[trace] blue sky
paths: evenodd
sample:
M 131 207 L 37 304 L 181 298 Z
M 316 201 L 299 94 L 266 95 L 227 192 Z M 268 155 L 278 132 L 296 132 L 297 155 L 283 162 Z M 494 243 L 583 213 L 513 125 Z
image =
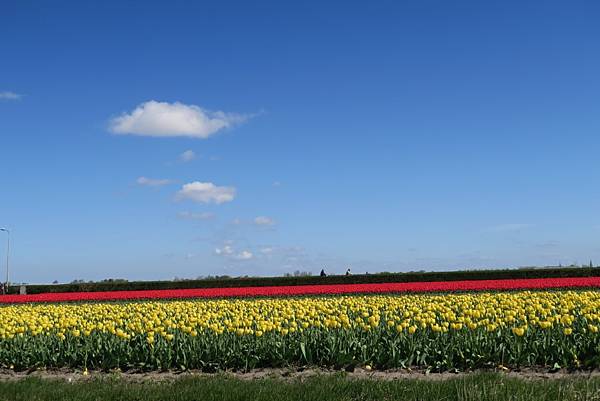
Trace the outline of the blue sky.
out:
M 491 2 L 403 1 L 369 2 L 178 2 L 38 2 L 4 1 L 0 8 L 0 224 L 13 230 L 13 281 L 24 282 L 102 278 L 165 279 L 215 274 L 279 275 L 296 270 L 342 272 L 349 266 L 356 272 L 427 270 L 600 262 L 600 24 L 600 7 L 596 2 L 520 1 Z

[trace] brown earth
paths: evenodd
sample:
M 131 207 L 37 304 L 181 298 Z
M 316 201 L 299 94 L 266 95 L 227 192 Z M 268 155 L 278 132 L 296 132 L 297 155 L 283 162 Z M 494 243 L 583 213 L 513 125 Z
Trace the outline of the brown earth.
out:
M 170 381 L 183 378 L 196 377 L 212 377 L 225 374 L 244 380 L 252 380 L 270 378 L 286 380 L 304 380 L 316 375 L 328 375 L 341 374 L 350 379 L 400 380 L 405 379 L 428 380 L 443 380 L 467 376 L 476 372 L 497 372 L 509 377 L 513 377 L 531 380 L 554 380 L 568 378 L 581 378 L 600 377 L 600 370 L 586 371 L 572 371 L 560 370 L 551 372 L 547 369 L 530 368 L 512 371 L 500 369 L 496 370 L 479 370 L 472 372 L 465 372 L 453 373 L 449 372 L 437 373 L 429 373 L 424 370 L 416 369 L 412 370 L 408 369 L 388 370 L 382 371 L 357 368 L 351 372 L 309 368 L 311 369 L 287 369 L 257 369 L 246 372 L 227 371 L 218 373 L 205 373 L 198 371 L 132 372 L 113 371 L 109 372 L 95 371 L 83 372 L 79 370 L 61 369 L 44 369 L 20 372 L 0 369 L 0 381 L 19 380 L 31 377 L 46 379 L 63 380 L 68 382 L 95 379 L 120 379 L 133 382 L 156 381 Z

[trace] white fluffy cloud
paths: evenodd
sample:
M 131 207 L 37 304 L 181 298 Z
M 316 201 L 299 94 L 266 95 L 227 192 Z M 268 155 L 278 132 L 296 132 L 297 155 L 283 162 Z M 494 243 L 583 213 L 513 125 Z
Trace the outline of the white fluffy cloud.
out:
M 194 151 L 190 150 L 187 150 L 180 154 L 179 159 L 182 162 L 188 162 L 195 159 L 196 157 L 196 155 Z
M 219 111 L 209 111 L 194 105 L 187 105 L 179 102 L 171 103 L 151 100 L 139 105 L 129 113 L 124 113 L 120 116 L 112 119 L 109 126 L 110 131 L 116 134 L 126 134 L 157 137 L 181 137 L 206 138 L 225 128 L 229 128 L 242 123 L 251 116 Z
M 23 96 L 22 95 L 9 91 L 1 91 L 0 94 L 0 99 L 9 100 L 17 100 L 21 98 Z
M 178 213 L 178 216 L 183 219 L 192 220 L 207 220 L 211 219 L 215 217 L 213 213 L 208 212 L 196 213 L 187 211 L 183 211 Z
M 181 189 L 177 192 L 176 197 L 178 200 L 187 199 L 201 203 L 211 203 L 220 204 L 231 201 L 235 198 L 236 190 L 234 187 L 218 186 L 212 183 L 195 181 L 190 183 L 184 184 Z
M 145 177 L 141 176 L 143 177 L 139 177 L 136 181 L 138 185 L 149 186 L 154 187 L 158 187 L 170 184 L 172 181 L 168 179 L 154 179 Z
M 261 226 L 271 226 L 275 225 L 275 221 L 271 218 L 266 216 L 259 216 L 254 219 L 254 224 Z

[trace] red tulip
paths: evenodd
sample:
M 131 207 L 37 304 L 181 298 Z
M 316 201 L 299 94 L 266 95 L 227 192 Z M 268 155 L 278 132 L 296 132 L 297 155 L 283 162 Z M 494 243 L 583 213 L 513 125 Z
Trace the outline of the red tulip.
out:
M 373 294 L 419 292 L 487 291 L 563 288 L 600 288 L 600 277 L 583 277 L 577 278 L 517 279 L 452 281 L 440 282 L 386 283 L 356 284 L 316 285 L 282 286 L 227 288 L 185 289 L 169 290 L 87 292 L 49 293 L 26 295 L 8 295 L 0 296 L 0 303 L 54 302 L 75 301 L 98 301 L 121 300 L 156 299 L 207 298 L 236 297 L 317 295 L 351 294 L 355 293 L 364 294 Z

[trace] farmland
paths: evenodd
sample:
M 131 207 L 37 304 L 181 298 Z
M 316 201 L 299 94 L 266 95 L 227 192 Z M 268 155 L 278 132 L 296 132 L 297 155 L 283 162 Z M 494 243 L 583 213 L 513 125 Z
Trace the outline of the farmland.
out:
M 86 370 L 135 369 L 139 370 L 198 369 L 209 372 L 229 369 L 246 370 L 263 367 L 312 366 L 342 369 L 364 366 L 380 369 L 418 367 L 434 371 L 463 370 L 482 368 L 512 369 L 529 366 L 579 368 L 594 368 L 600 366 L 600 292 L 589 290 L 556 290 L 551 291 L 472 292 L 438 294 L 336 295 L 226 299 L 154 300 L 118 302 L 13 304 L 0 306 L 0 367 L 17 370 L 66 367 Z
M 465 291 L 537 289 L 566 288 L 600 288 L 600 276 L 592 277 L 572 277 L 550 278 L 443 281 L 397 283 L 399 282 L 385 283 L 331 284 L 311 285 L 240 287 L 223 287 L 186 289 L 119 291 L 94 291 L 21 295 L 11 295 L 0 297 L 0 303 L 56 302 L 75 301 L 91 301 L 196 298 L 292 296 L 313 295 L 334 295 L 358 293 L 371 294 Z
M 0 400 L 108 399 L 129 400 L 175 399 L 274 400 L 420 399 L 425 400 L 593 400 L 600 392 L 600 380 L 595 373 L 600 366 L 600 284 L 598 276 L 549 278 L 309 285 L 51 293 L 0 296 Z M 433 380 L 424 379 L 430 371 L 439 377 Z M 537 372 L 546 372 L 544 381 L 536 378 Z M 553 374 L 557 370 L 576 374 Z

